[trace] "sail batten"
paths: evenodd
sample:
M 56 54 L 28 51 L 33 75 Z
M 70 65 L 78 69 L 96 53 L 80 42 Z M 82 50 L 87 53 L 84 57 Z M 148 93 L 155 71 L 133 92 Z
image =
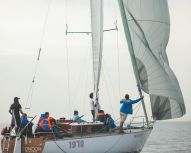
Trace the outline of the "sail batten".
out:
M 124 9 L 125 15 L 122 16 L 123 23 L 127 22 L 129 26 L 128 27 L 132 38 L 133 50 L 135 55 L 136 61 L 138 68 L 138 73 L 139 74 L 135 73 L 135 77 L 137 74 L 139 78 L 142 85 L 142 90 L 149 94 L 150 96 L 152 112 L 154 117 L 159 120 L 164 119 L 168 119 L 180 117 L 185 114 L 185 109 L 184 102 L 181 90 L 177 79 L 170 67 L 168 59 L 166 52 L 166 47 L 168 43 L 169 36 L 170 30 L 170 21 L 169 16 L 168 5 L 166 0 L 119 0 L 119 2 L 122 2 L 124 7 L 120 7 L 120 9 Z M 124 30 L 126 33 L 126 26 L 124 23 Z

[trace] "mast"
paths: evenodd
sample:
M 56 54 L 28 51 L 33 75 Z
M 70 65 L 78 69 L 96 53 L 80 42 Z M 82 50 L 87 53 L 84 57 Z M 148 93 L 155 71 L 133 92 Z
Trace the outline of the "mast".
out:
M 94 89 L 94 100 L 96 105 L 95 110 L 95 115 L 97 114 L 99 107 L 99 86 L 101 71 L 102 58 L 103 42 L 103 0 L 90 0 L 91 16 L 91 21 L 92 45 L 93 63 L 93 71 Z
M 142 94 L 141 85 L 139 73 L 137 64 L 136 59 L 134 52 L 134 50 L 131 37 L 129 29 L 128 21 L 125 19 L 127 19 L 125 11 L 124 5 L 122 0 L 118 0 L 119 5 L 121 14 L 124 27 L 126 39 L 127 39 L 128 47 L 131 59 L 132 65 L 133 65 L 133 69 L 135 76 L 138 89 L 139 95 L 140 96 L 144 95 Z M 145 116 L 147 125 L 148 127 L 148 118 L 146 109 L 144 101 L 144 99 L 142 99 L 141 101 L 142 103 L 143 109 Z

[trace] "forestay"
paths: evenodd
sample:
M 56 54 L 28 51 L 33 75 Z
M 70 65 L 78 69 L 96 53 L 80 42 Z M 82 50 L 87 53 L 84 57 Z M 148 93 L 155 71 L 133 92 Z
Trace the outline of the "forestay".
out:
M 177 79 L 170 67 L 166 53 L 166 47 L 168 42 L 170 29 L 170 23 L 169 16 L 168 5 L 166 0 L 119 0 L 119 4 L 121 12 L 125 12 L 125 14 L 122 14 L 122 18 L 124 25 L 125 32 L 127 31 L 126 28 L 129 28 L 133 49 L 134 52 L 138 70 L 137 74 L 134 75 L 139 75 L 141 85 L 143 90 L 150 95 L 151 104 L 153 116 L 155 118 L 158 120 L 175 118 L 183 116 L 185 113 L 185 107 L 183 98 L 181 90 Z
M 99 89 L 100 76 L 101 70 L 102 57 L 103 39 L 103 1 L 101 0 L 90 0 L 91 8 L 91 20 L 92 38 L 92 42 L 93 60 L 93 70 L 94 88 L 95 98 L 98 99 Z

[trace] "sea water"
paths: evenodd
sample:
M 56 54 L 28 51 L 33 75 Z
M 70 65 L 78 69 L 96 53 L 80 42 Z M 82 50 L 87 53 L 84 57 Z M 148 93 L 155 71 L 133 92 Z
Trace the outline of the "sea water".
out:
M 191 121 L 189 122 L 156 122 L 154 126 L 154 128 L 150 136 L 141 153 L 191 153 Z
M 148 140 L 141 153 L 191 153 L 191 121 L 189 122 L 164 122 L 158 121 L 154 126 L 154 128 Z

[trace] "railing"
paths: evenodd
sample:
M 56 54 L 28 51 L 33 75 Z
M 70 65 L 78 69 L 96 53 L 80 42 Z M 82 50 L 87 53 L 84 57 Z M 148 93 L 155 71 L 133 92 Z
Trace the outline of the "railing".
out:
M 148 126 L 145 120 L 145 116 L 134 116 L 136 117 L 132 117 L 129 121 L 129 124 L 126 123 L 126 128 L 125 129 L 129 130 L 130 133 L 132 129 L 144 129 L 142 130 L 146 129 L 153 128 L 154 121 L 149 121 L 148 124 Z M 138 121 L 134 121 L 137 119 L 138 119 Z

